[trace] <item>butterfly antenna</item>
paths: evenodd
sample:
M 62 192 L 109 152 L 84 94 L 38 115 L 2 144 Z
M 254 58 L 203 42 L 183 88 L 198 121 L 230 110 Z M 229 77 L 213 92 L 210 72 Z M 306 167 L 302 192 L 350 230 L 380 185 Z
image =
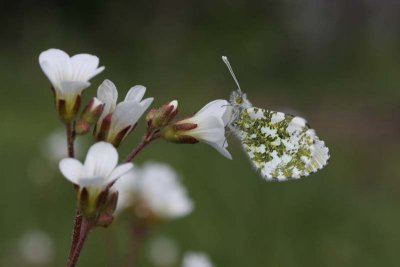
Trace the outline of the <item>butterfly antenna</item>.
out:
M 237 85 L 238 89 L 240 93 L 242 92 L 239 84 L 237 79 L 229 62 L 227 57 L 226 56 L 222 56 L 222 59 L 224 63 L 225 63 L 231 74 L 234 80 Z

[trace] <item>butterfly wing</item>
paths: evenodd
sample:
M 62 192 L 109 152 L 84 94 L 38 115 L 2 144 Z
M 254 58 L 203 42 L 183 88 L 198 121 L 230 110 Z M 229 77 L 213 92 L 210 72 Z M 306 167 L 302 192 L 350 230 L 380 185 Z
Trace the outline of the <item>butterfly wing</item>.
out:
M 324 141 L 320 140 L 313 129 L 309 128 L 304 119 L 299 117 L 289 115 L 279 112 L 269 111 L 254 107 L 250 107 L 240 111 L 240 115 L 234 120 L 230 127 L 236 134 L 240 140 L 253 165 L 261 175 L 267 180 L 271 180 L 284 181 L 290 179 L 297 179 L 308 175 L 319 170 L 327 164 L 329 157 L 329 150 L 325 145 Z

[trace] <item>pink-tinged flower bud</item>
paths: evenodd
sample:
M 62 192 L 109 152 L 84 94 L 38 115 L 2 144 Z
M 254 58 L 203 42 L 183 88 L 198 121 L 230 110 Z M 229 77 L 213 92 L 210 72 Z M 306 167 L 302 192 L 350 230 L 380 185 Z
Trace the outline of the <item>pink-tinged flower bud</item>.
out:
M 154 128 L 157 128 L 165 126 L 173 120 L 178 112 L 178 101 L 174 100 L 170 102 L 157 109 L 153 109 L 147 114 L 146 119 L 148 123 L 148 125 Z
M 98 122 L 97 121 L 102 113 L 104 107 L 104 103 L 103 103 L 98 99 L 95 97 L 93 97 L 83 111 L 79 119 L 76 123 L 75 129 L 77 134 L 81 134 L 80 135 L 88 133 L 92 125 L 93 125 Z
M 81 95 L 84 89 L 90 86 L 89 80 L 104 70 L 104 67 L 98 67 L 99 63 L 98 57 L 88 54 L 78 54 L 71 57 L 63 51 L 58 49 L 50 49 L 41 53 L 39 57 L 39 63 L 43 71 L 52 84 L 52 87 L 55 97 L 56 108 L 62 120 L 66 122 L 71 122 L 76 116 L 81 103 Z
M 163 128 L 161 132 L 161 136 L 168 141 L 179 143 L 192 143 L 203 142 L 209 144 L 217 150 L 224 156 L 231 159 L 231 155 L 226 148 L 227 144 L 225 136 L 225 128 L 228 123 L 227 108 L 230 104 L 225 100 L 216 100 L 209 103 L 198 112 L 192 116 L 172 123 Z
M 113 214 L 115 210 L 118 197 L 118 192 L 112 188 L 117 179 L 132 169 L 133 163 L 125 163 L 117 166 L 118 160 L 118 154 L 115 148 L 110 144 L 104 142 L 100 142 L 93 145 L 89 150 L 85 160 L 84 164 L 73 158 L 67 158 L 60 161 L 60 170 L 65 177 L 74 184 L 77 191 L 77 199 L 79 210 L 85 218 L 91 225 L 102 226 L 107 226 L 112 222 Z

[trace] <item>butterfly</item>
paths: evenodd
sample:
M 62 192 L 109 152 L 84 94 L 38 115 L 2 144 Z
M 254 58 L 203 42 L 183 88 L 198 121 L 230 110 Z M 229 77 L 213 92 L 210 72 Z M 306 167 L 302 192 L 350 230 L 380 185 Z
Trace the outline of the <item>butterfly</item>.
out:
M 291 179 L 298 179 L 309 175 L 321 169 L 327 164 L 330 157 L 328 148 L 325 144 L 316 134 L 315 130 L 311 129 L 305 119 L 280 112 L 272 111 L 252 106 L 245 93 L 243 93 L 237 79 L 227 58 L 223 55 L 222 59 L 227 66 L 237 86 L 237 90 L 232 92 L 229 101 L 231 105 L 231 118 L 228 126 L 233 133 L 237 136 L 241 143 L 250 160 L 259 174 L 268 181 L 285 181 Z

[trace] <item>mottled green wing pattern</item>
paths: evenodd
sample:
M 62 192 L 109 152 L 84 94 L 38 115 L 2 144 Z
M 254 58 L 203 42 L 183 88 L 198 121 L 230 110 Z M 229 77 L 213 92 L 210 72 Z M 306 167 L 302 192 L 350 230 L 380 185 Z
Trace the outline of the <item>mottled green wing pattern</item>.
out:
M 296 117 L 279 112 L 270 111 L 251 107 L 241 110 L 239 116 L 234 120 L 230 126 L 234 131 L 241 141 L 243 146 L 251 161 L 259 173 L 267 180 L 285 181 L 292 178 L 297 179 L 308 175 L 322 168 L 326 165 L 329 158 L 329 149 L 325 146 L 324 142 L 317 137 L 314 130 L 309 128 L 303 118 Z

